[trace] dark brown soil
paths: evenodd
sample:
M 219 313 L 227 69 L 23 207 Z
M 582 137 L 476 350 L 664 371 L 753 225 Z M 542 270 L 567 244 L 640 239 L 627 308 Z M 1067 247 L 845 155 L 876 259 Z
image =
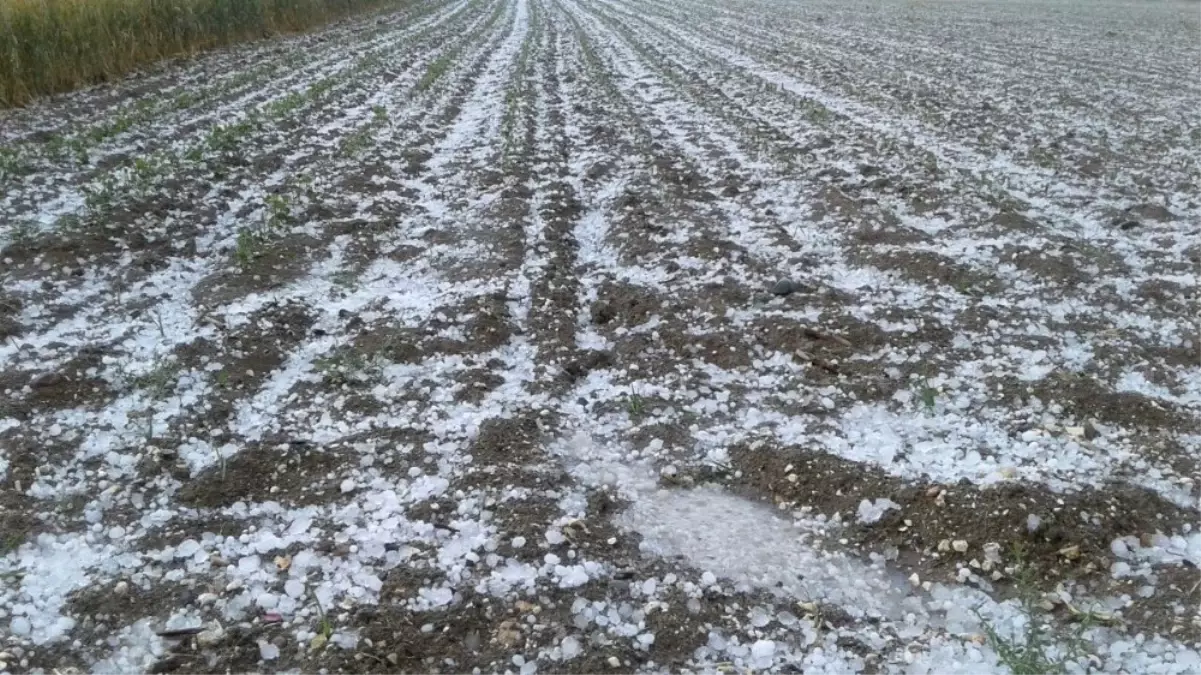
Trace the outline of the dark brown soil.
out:
M 976 270 L 966 265 L 932 252 L 908 249 L 883 252 L 873 250 L 857 252 L 854 258 L 861 264 L 892 272 L 916 282 L 941 287 L 950 287 L 962 293 L 981 294 L 997 293 L 1003 289 L 1004 284 L 998 277 Z
M 113 398 L 115 394 L 106 382 L 98 376 L 102 367 L 101 360 L 106 351 L 102 349 L 92 348 L 84 348 L 80 353 L 56 370 L 33 377 L 28 384 L 31 391 L 28 401 L 42 409 L 56 410 L 79 406 L 94 407 L 102 405 Z
M 1008 392 L 1024 392 L 1028 387 L 1033 395 L 1048 403 L 1055 402 L 1063 406 L 1066 414 L 1078 420 L 1092 419 L 1133 429 L 1185 431 L 1198 428 L 1201 423 L 1196 417 L 1167 402 L 1155 400 L 1138 393 L 1114 391 L 1087 375 L 1061 371 L 1057 371 L 1040 380 L 1024 386 L 1019 383 L 1012 383 L 1004 389 Z
M 342 477 L 337 474 L 345 459 L 333 452 L 312 448 L 305 444 L 285 444 L 284 448 L 259 444 L 244 448 L 226 462 L 214 465 L 185 484 L 178 493 L 179 502 L 189 506 L 212 508 L 227 507 L 239 501 L 258 502 L 270 500 L 292 505 L 323 504 L 338 498 Z
M 983 545 L 997 543 L 1007 564 L 1022 562 L 1036 568 L 1051 589 L 1056 579 L 1107 574 L 1112 558 L 1110 543 L 1119 536 L 1178 532 L 1184 524 L 1197 521 L 1198 513 L 1175 505 L 1147 490 L 1121 484 L 1057 494 L 1043 487 L 1025 483 L 1004 483 L 994 487 L 905 482 L 870 467 L 799 448 L 782 448 L 768 444 L 757 448 L 745 444 L 731 449 L 731 465 L 742 474 L 731 483 L 770 501 L 813 507 L 817 513 L 841 513 L 856 541 L 878 551 L 893 546 L 902 552 L 901 560 L 918 565 L 923 575 L 954 576 L 956 563 L 984 560 Z M 874 525 L 857 524 L 856 512 L 860 501 L 885 497 L 902 506 L 899 510 L 890 510 Z M 966 540 L 967 552 L 938 550 L 943 541 Z M 1042 521 L 1034 532 L 1027 529 L 1030 514 Z
M 233 259 L 231 251 L 230 269 L 219 271 L 197 284 L 191 291 L 198 306 L 205 308 L 218 307 L 254 292 L 259 292 L 281 287 L 303 275 L 311 267 L 313 256 L 324 253 L 326 242 L 304 235 L 285 237 L 255 249 L 254 254 L 248 262 L 239 262 Z

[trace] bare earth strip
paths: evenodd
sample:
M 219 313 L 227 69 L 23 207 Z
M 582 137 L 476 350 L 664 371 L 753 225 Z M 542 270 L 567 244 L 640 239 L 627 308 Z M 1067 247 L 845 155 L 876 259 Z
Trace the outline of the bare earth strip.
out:
M 1201 254 L 1195 6 L 1173 3 L 774 3 L 763 0 L 432 0 L 300 37 L 227 49 L 0 117 L 0 672 L 746 672 L 1196 672 L 1201 669 L 1201 347 L 1195 299 Z

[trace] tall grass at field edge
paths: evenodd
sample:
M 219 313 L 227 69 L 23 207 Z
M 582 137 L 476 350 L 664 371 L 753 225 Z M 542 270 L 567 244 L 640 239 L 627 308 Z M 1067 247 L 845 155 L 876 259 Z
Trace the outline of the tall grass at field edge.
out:
M 0 0 L 0 106 L 23 105 L 38 96 L 61 92 L 108 80 L 155 61 L 276 33 L 301 31 L 362 10 L 381 6 L 394 0 Z

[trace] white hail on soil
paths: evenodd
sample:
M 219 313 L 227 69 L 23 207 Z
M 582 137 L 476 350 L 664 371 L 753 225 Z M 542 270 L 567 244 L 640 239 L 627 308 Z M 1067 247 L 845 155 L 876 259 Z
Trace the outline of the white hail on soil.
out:
M 51 455 L 17 491 L 41 528 L 0 557 L 0 672 L 25 668 L 21 653 L 59 646 L 95 672 L 143 671 L 171 649 L 160 630 L 202 627 L 198 642 L 217 645 L 231 626 L 278 614 L 285 640 L 255 640 L 261 669 L 292 667 L 316 640 L 351 653 L 361 645 L 349 611 L 377 603 L 392 570 L 428 570 L 428 579 L 395 604 L 435 629 L 471 595 L 514 603 L 554 592 L 570 599 L 564 634 L 499 666 L 526 675 L 610 646 L 652 654 L 658 638 L 647 619 L 672 596 L 698 616 L 723 591 L 737 598 L 746 620 L 710 624 L 686 658 L 698 670 L 800 668 L 807 672 L 1004 672 L 1009 666 L 984 632 L 1021 644 L 1031 618 L 1016 600 L 996 601 L 992 582 L 960 564 L 958 582 L 913 584 L 894 555 L 858 551 L 845 536 L 905 508 L 884 494 L 868 495 L 851 515 L 765 507 L 721 487 L 662 488 L 662 476 L 728 464 L 732 446 L 807 448 L 903 480 L 988 487 L 1018 481 L 1056 493 L 1102 490 L 1122 480 L 1195 514 L 1197 429 L 1154 429 L 1180 447 L 1167 457 L 1147 452 L 1150 434 L 1118 421 L 1097 422 L 1085 439 L 1082 416 L 1022 388 L 1077 376 L 1186 420 L 1201 413 L 1201 366 L 1175 364 L 1167 354 L 1198 347 L 1193 319 L 1159 298 L 1196 284 L 1183 259 L 1197 251 L 1196 148 L 1176 147 L 1198 88 L 1178 75 L 1197 49 L 1157 38 L 1197 25 L 1176 6 L 1101 5 L 1095 17 L 1058 0 L 1007 8 L 980 1 L 933 9 L 892 2 L 872 10 L 831 2 L 785 8 L 767 1 L 477 0 L 429 3 L 305 36 L 203 56 L 149 95 L 154 113 L 128 130 L 90 142 L 84 162 L 42 153 L 31 132 L 72 134 L 139 111 L 134 106 L 10 118 L 2 131 L 32 172 L 0 183 L 0 247 L 107 212 L 86 194 L 104 191 L 117 210 L 162 197 L 171 208 L 132 227 L 173 242 L 149 267 L 132 244 L 97 266 L 71 250 L 78 278 L 41 261 L 38 275 L 0 259 L 3 291 L 25 300 L 13 316 L 24 332 L 0 343 L 0 370 L 36 374 L 60 369 L 88 346 L 105 352 L 88 373 L 115 393 L 100 404 L 12 412 L 0 402 L 0 481 L 27 459 L 5 441 L 25 434 Z M 886 337 L 842 359 L 871 364 L 897 391 L 873 401 L 836 381 L 816 386 L 808 358 L 765 346 L 748 347 L 749 364 L 718 365 L 690 352 L 660 375 L 630 361 L 595 369 L 548 393 L 556 347 L 539 323 L 545 310 L 572 312 L 574 350 L 627 351 L 633 337 L 666 354 L 665 336 L 702 341 L 715 332 L 751 343 L 764 320 L 813 326 L 861 323 Z M 356 339 L 348 320 L 470 342 L 460 307 L 486 297 L 503 297 L 512 334 L 500 345 L 463 354 L 430 350 L 403 364 L 379 359 L 351 374 L 377 410 L 349 406 L 348 388 L 324 387 L 320 363 Z M 262 484 L 266 496 L 214 507 L 187 506 L 180 490 L 225 473 L 248 453 L 302 448 L 330 462 L 328 495 L 296 507 Z M 176 427 L 212 408 L 231 333 L 273 328 L 263 314 L 284 305 L 302 308 L 313 323 L 236 402 L 228 421 L 192 436 Z M 208 282 L 239 278 L 230 253 L 270 216 L 268 194 L 300 195 L 294 207 L 334 211 L 287 225 L 270 247 L 339 229 L 295 275 L 222 299 Z M 1201 663 L 1194 644 L 1097 625 L 1078 634 L 1100 662 L 1077 659 L 1070 641 L 1052 639 L 1046 655 L 1070 671 L 1196 673 Z M 1173 532 L 1130 532 L 1112 542 L 1110 576 L 1184 614 L 1188 598 L 1160 581 L 1166 570 L 1201 564 L 1201 531 L 1186 523 Z M 488 423 L 528 415 L 551 430 L 529 472 L 569 477 L 563 488 L 478 487 L 489 460 L 471 454 Z M 612 523 L 638 540 L 644 560 L 669 563 L 623 583 L 605 547 L 577 547 L 571 532 L 597 493 L 626 502 Z M 70 604 L 82 592 L 168 594 L 175 588 L 202 590 L 191 603 L 151 607 L 100 634 Z M 637 325 L 597 326 L 590 311 L 611 283 L 645 290 L 680 313 L 654 308 Z M 992 290 L 887 265 L 886 256 L 922 254 L 996 283 Z M 732 289 L 766 289 L 783 276 L 822 291 L 709 306 L 703 301 Z M 531 534 L 506 532 L 505 510 L 528 499 L 552 502 L 554 515 Z M 247 157 L 202 180 L 222 133 L 254 121 L 237 151 Z M 1071 586 L 1077 606 L 1120 612 L 1134 599 Z M 1068 280 L 1014 262 L 1011 248 L 1070 265 Z M 205 339 L 220 353 L 185 369 L 177 351 Z M 578 202 L 566 233 L 552 226 L 566 186 Z M 656 425 L 684 429 L 684 444 L 634 438 Z M 198 204 L 173 200 L 174 180 L 207 186 Z M 552 257 L 564 250 L 576 290 L 562 294 Z M 128 157 L 150 157 L 162 176 L 109 167 Z M 498 379 L 476 400 L 463 380 L 482 369 Z M 1009 229 L 987 220 L 1004 204 L 1031 227 Z M 144 462 L 174 457 L 183 475 L 144 474 Z M 896 243 L 862 244 L 860 227 L 906 235 Z M 850 616 L 850 628 L 828 630 L 819 614 L 827 608 Z M 1113 223 L 1130 206 L 1151 208 L 1129 229 Z M 522 170 L 493 181 L 514 146 Z M 502 237 L 520 239 L 520 262 L 504 258 Z M 931 345 L 930 326 L 950 331 L 947 350 Z M 210 521 L 238 523 L 233 534 L 204 531 Z M 362 155 L 346 149 L 363 133 L 372 141 Z M 894 188 L 928 191 L 932 206 Z M 1126 58 L 1111 58 L 1088 40 L 1109 44 Z M 317 624 L 328 613 L 338 625 L 325 636 Z M 94 91 L 65 97 L 86 109 Z M 13 392 L 20 403 L 35 397 L 31 384 Z M 609 588 L 603 600 L 587 600 L 584 589 Z M 641 208 L 645 231 L 624 223 Z M 960 31 L 979 43 L 964 54 Z M 439 524 L 416 514 L 440 508 Z M 171 372 L 165 387 L 144 384 Z

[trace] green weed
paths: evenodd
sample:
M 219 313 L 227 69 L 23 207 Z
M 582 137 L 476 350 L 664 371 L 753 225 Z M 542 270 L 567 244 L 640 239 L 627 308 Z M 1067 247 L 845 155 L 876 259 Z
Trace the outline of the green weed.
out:
M 0 148 L 0 180 L 8 178 L 18 177 L 27 174 L 31 169 L 23 156 L 18 153 L 15 149 L 9 148 Z
M 0 555 L 6 554 L 17 549 L 25 540 L 24 534 L 19 532 L 11 532 L 4 535 L 0 542 Z
M 206 143 L 211 150 L 218 152 L 231 152 L 236 150 L 241 140 L 259 127 L 258 117 L 252 114 L 242 121 L 226 125 L 217 125 L 211 130 L 206 139 Z
M 1041 618 L 1037 603 L 1038 593 L 1033 581 L 1033 571 L 1023 564 L 1014 578 L 1023 612 L 1027 619 L 1025 632 L 1021 640 L 1003 637 L 993 626 L 977 614 L 987 638 L 1002 663 L 1006 665 L 1014 675 L 1044 675 L 1064 672 L 1065 661 L 1051 659 L 1048 655 L 1048 648 L 1055 644 L 1050 626 Z
M 152 399 L 162 399 L 173 390 L 178 382 L 182 367 L 177 361 L 168 361 L 160 364 L 150 371 L 135 377 L 131 383 L 135 388 L 145 389 Z
M 342 141 L 341 152 L 348 157 L 354 157 L 363 152 L 372 145 L 372 140 L 371 132 L 370 128 L 363 128 L 349 135 Z
M 331 276 L 331 281 L 336 285 L 343 288 L 348 288 L 353 285 L 358 276 L 355 270 L 351 268 L 341 268 Z
M 334 80 L 331 76 L 312 83 L 306 89 L 304 95 L 307 100 L 316 102 L 319 99 L 334 86 Z
M 265 106 L 265 113 L 267 117 L 274 119 L 282 118 L 301 107 L 304 103 L 306 99 L 305 95 L 299 92 L 292 92 L 285 96 L 275 100 Z
M 1088 630 L 1103 622 L 1090 612 L 1072 611 L 1076 619 L 1075 627 L 1069 632 L 1057 627 L 1043 608 L 1043 596 L 1038 587 L 1038 571 L 1026 561 L 1024 549 L 1019 543 L 1010 550 L 1014 565 L 1013 579 L 1016 598 L 1026 619 L 1025 630 L 1020 638 L 1003 637 L 977 610 L 977 615 L 989 644 L 1014 675 L 1038 675 L 1067 673 L 1069 663 L 1096 659 L 1092 646 L 1086 636 Z
M 290 201 L 286 194 L 269 194 L 265 199 L 266 213 L 264 226 L 268 231 L 278 231 L 290 225 L 292 220 L 292 209 Z
M 645 413 L 645 403 L 641 396 L 632 392 L 626 397 L 626 407 L 630 416 L 635 418 L 642 417 Z
M 336 386 L 344 386 L 359 383 L 376 381 L 382 375 L 382 365 L 375 359 L 370 359 L 358 352 L 348 349 L 340 349 L 327 356 L 316 359 L 314 363 L 314 369 L 324 377 L 327 382 Z
M 190 108 L 200 102 L 202 98 L 196 91 L 184 91 L 175 97 L 172 103 L 173 107 L 178 110 Z
M 442 55 L 429 65 L 414 87 L 416 91 L 424 91 L 428 89 L 442 77 L 446 73 L 457 54 L 457 50 Z
M 11 238 L 13 242 L 27 242 L 31 240 L 36 236 L 38 229 L 36 223 L 31 220 L 25 219 L 17 222 L 11 231 Z
M 311 589 L 307 589 L 310 596 L 316 606 L 318 615 L 317 634 L 310 643 L 310 648 L 315 649 L 319 649 L 327 643 L 334 633 L 334 627 L 332 622 L 329 618 L 316 595 Z
M 933 414 L 935 410 L 937 399 L 937 390 L 929 385 L 928 379 L 923 378 L 918 387 L 917 393 L 924 409 L 929 414 Z
M 164 167 L 163 163 L 154 157 L 144 158 L 134 158 L 133 167 L 133 183 L 137 188 L 145 190 L 154 184 L 161 174 Z
M 97 184 L 83 186 L 81 190 L 84 194 L 85 206 L 92 212 L 102 211 L 111 207 L 115 201 L 118 189 L 116 176 L 108 172 L 101 177 Z
M 816 122 L 825 122 L 830 120 L 834 116 L 828 108 L 821 104 L 814 101 L 808 101 L 806 108 L 806 113 L 809 118 Z
M 240 266 L 245 267 L 258 258 L 261 253 L 263 242 L 262 238 L 259 233 L 250 228 L 244 227 L 238 230 L 235 242 L 234 257 L 236 261 Z

